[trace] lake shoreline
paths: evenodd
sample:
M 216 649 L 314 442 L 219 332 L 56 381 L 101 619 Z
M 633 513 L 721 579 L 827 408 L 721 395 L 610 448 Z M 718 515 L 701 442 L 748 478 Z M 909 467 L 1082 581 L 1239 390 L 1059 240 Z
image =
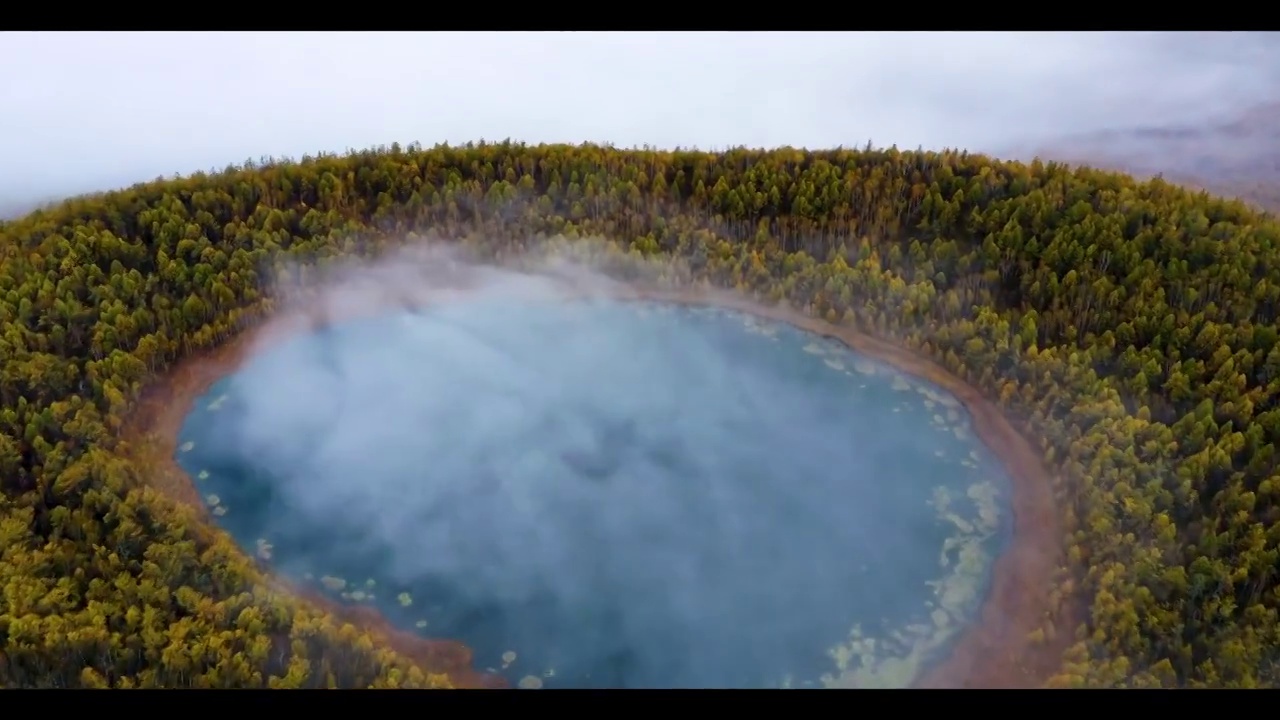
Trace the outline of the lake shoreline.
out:
M 1048 597 L 1055 571 L 1063 556 L 1063 542 L 1049 478 L 1041 457 L 1000 411 L 977 390 L 931 360 L 886 341 L 779 306 L 768 306 L 726 291 L 644 289 L 619 283 L 583 288 L 566 282 L 555 284 L 553 295 L 538 292 L 535 299 L 595 298 L 724 308 L 796 327 L 801 330 L 842 342 L 855 352 L 935 385 L 953 395 L 969 411 L 976 436 L 1001 462 L 1010 478 L 1013 538 L 992 569 L 991 585 L 977 618 L 964 629 L 946 658 L 932 665 L 912 686 L 920 688 L 1036 688 L 1057 668 L 1068 634 L 1059 630 L 1059 642 L 1035 644 L 1029 638 L 1049 612 Z M 375 314 L 397 307 L 407 308 L 465 298 L 475 286 L 463 280 L 409 300 L 390 297 L 344 304 L 341 293 L 294 303 L 212 349 L 188 356 L 146 387 L 123 433 L 132 455 L 144 462 L 156 488 L 195 512 L 216 529 L 192 478 L 179 467 L 175 455 L 179 431 L 194 402 L 218 380 L 236 371 L 245 361 L 267 347 L 333 323 Z M 457 641 L 426 639 L 390 624 L 374 607 L 346 605 L 283 578 L 273 578 L 282 590 L 370 633 L 430 673 L 446 673 L 458 688 L 506 687 L 502 678 L 475 670 L 470 650 Z

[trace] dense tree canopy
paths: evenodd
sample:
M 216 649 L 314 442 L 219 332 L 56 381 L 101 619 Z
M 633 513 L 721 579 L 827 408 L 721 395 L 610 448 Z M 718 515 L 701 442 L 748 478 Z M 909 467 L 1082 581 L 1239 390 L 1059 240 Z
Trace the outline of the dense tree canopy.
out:
M 793 305 L 928 354 L 999 402 L 1040 446 L 1053 469 L 1067 552 L 1054 597 L 1082 610 L 1047 614 L 1041 634 L 1069 645 L 1051 685 L 1254 687 L 1277 684 L 1280 623 L 1280 478 L 1274 446 L 1280 438 L 1280 225 L 1243 205 L 1153 181 L 1058 165 L 1002 163 L 977 155 L 889 150 L 675 152 L 504 143 L 422 149 L 415 147 L 254 164 L 77 199 L 0 226 L 0 687 L 197 687 L 433 686 L 448 683 L 307 602 L 277 591 L 254 562 L 149 481 L 149 470 L 121 448 L 120 430 L 145 384 L 186 354 L 219 344 L 272 309 L 269 276 L 291 259 L 319 267 L 345 254 L 374 254 L 417 232 L 467 244 L 483 255 L 509 257 L 545 238 L 601 237 L 608 270 L 626 277 L 642 259 L 663 258 L 667 283 L 710 283 Z

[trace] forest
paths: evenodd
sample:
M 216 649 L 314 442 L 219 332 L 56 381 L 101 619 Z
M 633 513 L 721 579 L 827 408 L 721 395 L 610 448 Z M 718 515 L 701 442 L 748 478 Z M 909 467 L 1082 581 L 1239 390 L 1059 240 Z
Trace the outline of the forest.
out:
M 423 148 L 413 144 L 283 162 L 269 159 L 64 202 L 0 225 L 0 687 L 449 687 L 453 681 L 279 584 L 190 507 L 161 490 L 120 432 L 149 385 L 179 361 L 228 341 L 273 312 L 277 272 L 302 281 L 342 256 L 377 256 L 421 234 L 462 245 L 481 257 L 515 257 L 552 238 L 599 243 L 607 271 L 626 279 L 645 263 L 660 262 L 664 284 L 723 287 L 853 327 L 931 358 L 981 390 L 1039 447 L 1052 474 L 1065 552 L 1036 641 L 1063 649 L 1042 684 L 1052 687 L 1265 687 L 1280 684 L 1280 469 L 1275 447 L 1280 438 L 1280 223 L 1247 205 L 1169 184 L 1063 164 L 1003 162 L 961 151 L 907 152 L 892 149 L 671 151 L 594 146 L 531 146 L 509 142 Z

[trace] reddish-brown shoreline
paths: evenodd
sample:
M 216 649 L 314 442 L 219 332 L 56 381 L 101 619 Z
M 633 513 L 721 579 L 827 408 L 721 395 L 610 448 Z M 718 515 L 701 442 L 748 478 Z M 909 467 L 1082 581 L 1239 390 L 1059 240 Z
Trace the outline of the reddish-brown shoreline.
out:
M 197 398 L 204 394 L 215 381 L 238 368 L 249 356 L 268 330 L 279 331 L 279 323 L 268 321 L 257 329 L 244 332 L 211 350 L 193 354 L 146 388 L 124 431 L 127 452 L 146 466 L 150 480 L 157 489 L 193 510 L 213 528 L 212 520 L 192 479 L 176 462 L 177 439 L 182 423 Z M 341 622 L 355 625 L 411 661 L 426 673 L 447 675 L 455 688 L 506 688 L 505 678 L 474 670 L 471 649 L 459 642 L 424 638 L 394 626 L 370 606 L 347 605 L 279 576 L 272 576 L 270 581 L 273 589 L 298 597 Z M 275 334 L 278 340 L 285 334 Z
M 611 297 L 689 305 L 713 305 L 788 324 L 842 342 L 861 354 L 887 363 L 908 374 L 930 382 L 954 395 L 971 414 L 975 434 L 1001 459 L 1012 480 L 1014 539 L 995 564 L 991 589 L 977 621 L 964 631 L 948 658 L 917 680 L 916 687 L 1013 688 L 1038 687 L 1056 669 L 1069 634 L 1060 630 L 1056 642 L 1036 644 L 1028 636 L 1041 627 L 1050 610 L 1048 597 L 1062 553 L 1061 527 L 1053 503 L 1049 476 L 1038 452 L 980 392 L 934 362 L 882 340 L 780 307 L 768 307 L 732 294 L 693 291 L 658 291 L 613 287 L 605 293 Z M 327 308 L 322 312 L 285 312 L 209 351 L 188 358 L 147 388 L 126 430 L 126 439 L 148 464 L 159 489 L 208 518 L 198 491 L 174 460 L 178 431 L 194 400 L 264 346 L 333 321 L 378 311 L 382 307 L 367 303 L 357 308 Z M 457 687 L 501 687 L 501 679 L 474 670 L 469 649 L 454 641 L 424 639 L 394 627 L 372 608 L 346 606 L 313 592 L 280 581 L 282 586 L 342 620 L 359 625 L 420 665 L 425 672 L 446 673 Z
M 1057 668 L 1070 635 L 1061 631 L 1055 643 L 1034 644 L 1028 636 L 1041 627 L 1049 612 L 1049 596 L 1056 569 L 1063 557 L 1063 538 L 1052 495 L 1051 480 L 1040 453 L 1012 426 L 1005 415 L 978 390 L 933 361 L 889 342 L 781 307 L 770 307 L 727 294 L 635 292 L 637 299 L 691 305 L 713 305 L 784 323 L 839 341 L 860 354 L 882 361 L 909 375 L 934 384 L 956 397 L 971 415 L 975 434 L 1001 461 L 1012 481 L 1013 540 L 994 565 L 990 590 L 978 618 L 963 633 L 947 658 L 916 680 L 915 688 L 1038 688 Z

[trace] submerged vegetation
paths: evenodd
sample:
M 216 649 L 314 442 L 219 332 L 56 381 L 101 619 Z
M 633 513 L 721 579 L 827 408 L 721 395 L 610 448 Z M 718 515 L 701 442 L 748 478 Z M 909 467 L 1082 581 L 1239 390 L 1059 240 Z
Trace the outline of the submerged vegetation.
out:
M 0 226 L 0 686 L 89 687 L 190 686 L 208 687 L 445 686 L 450 680 L 272 582 L 253 561 L 154 480 L 155 472 L 120 437 L 145 385 L 183 357 L 220 344 L 274 309 L 273 272 L 302 283 L 342 254 L 377 255 L 417 232 L 463 244 L 480 256 L 509 259 L 549 238 L 590 238 L 599 264 L 613 275 L 675 286 L 731 287 L 891 341 L 937 361 L 978 388 L 1036 439 L 1053 474 L 1066 550 L 1053 588 L 1033 640 L 1051 652 L 1056 669 L 1038 680 L 1054 686 L 1249 687 L 1278 684 L 1280 481 L 1274 445 L 1280 437 L 1280 263 L 1276 263 L 1280 226 L 1243 205 L 1153 181 L 1053 164 L 1010 164 L 975 155 L 888 150 L 668 152 L 505 144 L 400 148 L 241 167 L 77 199 Z

